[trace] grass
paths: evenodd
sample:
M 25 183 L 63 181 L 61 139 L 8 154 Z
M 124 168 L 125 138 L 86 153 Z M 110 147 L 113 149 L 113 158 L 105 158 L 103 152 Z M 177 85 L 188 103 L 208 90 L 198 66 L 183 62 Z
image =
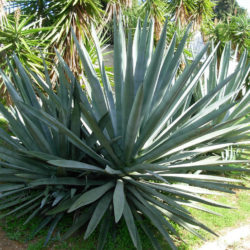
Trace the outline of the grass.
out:
M 248 190 L 240 190 L 236 192 L 236 195 L 230 194 L 224 194 L 220 196 L 213 197 L 213 199 L 221 203 L 226 204 L 235 208 L 236 209 L 227 209 L 205 206 L 216 212 L 222 215 L 218 216 L 202 212 L 194 209 L 190 209 L 194 217 L 198 219 L 205 224 L 212 230 L 217 233 L 225 231 L 229 228 L 233 228 L 238 227 L 242 224 L 247 223 L 250 217 L 250 194 Z M 184 230 L 179 228 L 179 231 L 187 245 L 181 244 L 179 248 L 180 249 L 190 250 L 203 244 L 202 240 Z M 216 239 L 216 237 L 200 229 L 199 232 L 202 236 L 208 240 L 212 240 Z
M 83 231 L 76 234 L 63 243 L 58 240 L 59 234 L 54 235 L 54 238 L 47 247 L 43 247 L 47 232 L 44 228 L 33 241 L 32 238 L 32 233 L 39 224 L 39 219 L 35 218 L 27 225 L 22 225 L 26 218 L 21 218 L 17 220 L 11 218 L 7 218 L 3 221 L 1 221 L 0 225 L 4 230 L 8 238 L 24 243 L 28 243 L 28 250 L 56 249 L 61 250 L 67 249 L 78 250 L 82 249 L 87 250 L 92 250 L 96 249 L 96 244 L 98 237 L 98 232 L 96 232 L 86 241 L 83 240 Z M 217 216 L 193 209 L 189 209 L 195 217 L 206 224 L 210 228 L 216 232 L 226 230 L 226 228 L 236 227 L 242 224 L 246 223 L 247 219 L 250 218 L 250 193 L 246 190 L 238 190 L 236 195 L 226 194 L 212 198 L 219 202 L 227 204 L 236 208 L 237 209 L 225 209 L 212 207 L 208 207 L 212 210 L 223 215 L 224 216 Z M 133 250 L 134 248 L 124 221 L 116 227 L 117 231 L 112 229 L 110 234 L 108 236 L 108 240 L 105 246 L 105 250 L 113 250 L 117 249 L 124 250 Z M 182 238 L 187 243 L 177 242 L 179 250 L 190 250 L 201 245 L 203 241 L 185 230 L 176 225 L 175 226 Z M 144 250 L 148 250 L 152 249 L 150 242 L 141 230 L 140 233 L 141 239 Z M 70 226 L 71 217 L 69 216 L 63 220 L 59 226 L 61 234 L 66 228 Z M 215 237 L 210 234 L 199 229 L 199 233 L 208 240 L 215 239 Z M 165 242 L 159 237 L 159 238 L 162 243 L 163 249 L 169 249 Z
M 47 247 L 44 247 L 44 243 L 47 233 L 46 229 L 40 231 L 38 236 L 33 241 L 32 234 L 41 221 L 37 218 L 35 218 L 27 225 L 22 225 L 26 218 L 21 218 L 17 220 L 7 217 L 6 219 L 1 221 L 0 225 L 6 233 L 6 235 L 9 239 L 18 241 L 22 243 L 29 243 L 27 250 L 32 250 L 49 249 L 51 248 L 61 250 L 65 249 L 80 250 L 82 249 L 87 250 L 92 250 L 96 249 L 96 245 L 98 237 L 98 232 L 93 233 L 90 238 L 84 241 L 83 239 L 83 235 L 79 232 L 64 242 L 57 241 L 58 235 L 54 235 L 54 238 Z M 108 240 L 105 246 L 105 250 L 114 250 L 119 248 L 120 250 L 134 249 L 134 248 L 124 221 L 116 227 L 117 231 L 116 235 L 111 233 L 108 236 Z M 61 234 L 63 233 L 68 226 L 69 228 L 71 219 L 70 216 L 64 219 L 59 226 Z M 140 231 L 141 238 L 144 250 L 151 249 L 150 243 L 147 237 Z M 114 232 L 116 231 L 112 230 Z

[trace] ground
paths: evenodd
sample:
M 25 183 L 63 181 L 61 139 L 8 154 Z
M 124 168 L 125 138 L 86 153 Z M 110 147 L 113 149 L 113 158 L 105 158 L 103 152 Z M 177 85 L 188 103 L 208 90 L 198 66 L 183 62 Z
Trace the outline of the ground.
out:
M 235 244 L 230 245 L 226 248 L 229 250 L 249 250 L 250 248 L 250 235 L 249 233 L 248 237 Z
M 221 236 L 217 239 L 215 241 L 209 242 L 208 242 L 201 247 L 196 250 L 212 250 L 210 249 L 217 250 L 250 250 L 250 218 L 248 222 L 249 224 L 241 226 L 237 228 L 231 229 L 233 228 L 228 228 L 219 234 L 223 235 Z
M 27 244 L 19 243 L 19 242 L 8 239 L 4 231 L 0 228 L 0 250 L 13 250 L 17 249 L 19 250 L 23 250 L 27 249 Z
M 227 250 L 250 250 L 250 235 L 248 235 L 248 237 L 241 241 L 236 244 L 229 245 L 227 248 Z

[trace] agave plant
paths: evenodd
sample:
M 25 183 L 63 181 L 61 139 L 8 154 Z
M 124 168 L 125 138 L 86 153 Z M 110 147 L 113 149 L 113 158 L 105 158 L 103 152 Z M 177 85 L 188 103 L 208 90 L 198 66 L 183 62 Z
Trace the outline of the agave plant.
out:
M 166 23 L 156 48 L 153 47 L 153 21 L 149 26 L 146 19 L 142 27 L 138 24 L 134 37 L 128 34 L 127 48 L 121 18 L 114 25 L 115 46 L 114 51 L 114 90 L 106 74 L 98 40 L 94 29 L 92 29 L 99 61 L 101 79 L 98 78 L 85 47 L 78 42 L 73 32 L 74 40 L 85 71 L 86 92 L 81 89 L 81 78 L 74 75 L 58 53 L 58 81 L 54 92 L 45 64 L 46 82 L 35 74 L 30 78 L 15 55 L 14 58 L 18 73 L 13 65 L 9 64 L 12 74 L 13 83 L 2 73 L 6 85 L 15 105 L 8 110 L 0 104 L 0 110 L 9 123 L 10 128 L 14 136 L 10 136 L 1 129 L 0 138 L 6 145 L 0 147 L 0 210 L 7 210 L 1 217 L 11 215 L 16 217 L 27 216 L 26 224 L 36 215 L 43 219 L 34 234 L 49 224 L 47 243 L 57 225 L 67 213 L 73 214 L 72 225 L 62 237 L 64 240 L 85 225 L 84 239 L 88 238 L 100 224 L 98 249 L 103 249 L 109 231 L 115 223 L 125 220 L 129 232 L 135 248 L 142 249 L 138 227 L 142 229 L 149 238 L 155 249 L 162 249 L 148 221 L 159 231 L 172 249 L 177 249 L 172 238 L 180 236 L 170 222 L 175 222 L 197 236 L 202 237 L 197 231 L 197 227 L 216 234 L 191 215 L 186 206 L 214 213 L 200 204 L 229 208 L 228 206 L 206 198 L 202 194 L 213 194 L 219 191 L 233 193 L 232 189 L 240 186 L 233 183 L 240 181 L 228 178 L 203 174 L 196 174 L 197 170 L 230 171 L 246 171 L 247 160 L 223 160 L 217 157 L 207 157 L 206 153 L 235 144 L 246 142 L 249 125 L 249 118 L 242 122 L 241 118 L 248 110 L 241 111 L 224 121 L 219 118 L 234 107 L 241 108 L 236 99 L 230 99 L 233 93 L 227 93 L 224 97 L 212 102 L 227 85 L 236 81 L 238 74 L 244 75 L 249 67 L 243 64 L 231 75 L 222 79 L 196 102 L 186 105 L 204 71 L 213 61 L 216 47 L 200 66 L 199 61 L 207 51 L 208 44 L 191 64 L 187 66 L 181 74 L 177 75 L 180 61 L 188 34 L 188 30 L 175 51 L 176 36 L 166 49 Z
M 226 86 L 222 88 L 214 98 L 210 102 L 210 104 L 215 103 L 224 98 L 228 104 L 234 102 L 238 99 L 238 104 L 227 111 L 221 115 L 217 118 L 216 122 L 226 122 L 240 116 L 243 118 L 237 123 L 243 123 L 248 120 L 247 114 L 249 114 L 250 108 L 248 104 L 249 102 L 250 91 L 247 87 L 246 79 L 249 74 L 249 68 L 245 67 L 247 63 L 248 59 L 247 53 L 248 52 L 244 51 L 240 58 L 239 62 L 237 64 L 238 51 L 233 51 L 231 48 L 231 43 L 226 43 L 219 62 L 216 53 L 212 61 L 212 62 L 206 70 L 203 76 L 200 80 L 195 90 L 194 95 L 197 100 L 207 95 L 207 93 L 221 82 L 221 81 L 226 79 L 235 68 L 238 72 L 229 82 Z M 237 137 L 238 145 L 230 146 L 228 150 L 226 148 L 226 153 L 222 152 L 226 159 L 231 154 L 230 158 L 233 158 L 237 151 L 245 151 L 246 147 L 245 143 L 239 143 L 242 139 L 243 141 L 246 139 L 245 134 L 241 135 L 232 133 L 227 136 L 227 138 L 217 139 L 217 143 L 219 141 L 223 142 L 232 141 L 232 137 Z M 204 105 L 204 110 L 206 107 Z M 242 70 L 238 69 L 242 68 Z
M 205 96 L 212 89 L 218 85 L 222 81 L 226 79 L 234 70 L 237 72 L 227 85 L 224 86 L 210 103 L 214 103 L 219 100 L 223 98 L 228 99 L 226 103 L 231 103 L 239 99 L 238 105 L 233 107 L 222 115 L 220 117 L 220 121 L 230 120 L 236 117 L 241 113 L 243 118 L 249 111 L 249 107 L 248 103 L 249 99 L 249 91 L 246 91 L 247 84 L 246 79 L 249 73 L 249 67 L 246 67 L 248 59 L 246 50 L 243 52 L 240 58 L 239 62 L 237 62 L 237 57 L 238 51 L 233 51 L 231 48 L 231 43 L 227 42 L 221 56 L 220 60 L 219 62 L 216 53 L 213 58 L 212 62 L 209 66 L 205 71 L 204 76 L 200 78 L 199 84 L 198 84 L 195 92 L 195 96 L 197 100 Z M 243 96 L 243 98 L 239 98 L 239 95 Z

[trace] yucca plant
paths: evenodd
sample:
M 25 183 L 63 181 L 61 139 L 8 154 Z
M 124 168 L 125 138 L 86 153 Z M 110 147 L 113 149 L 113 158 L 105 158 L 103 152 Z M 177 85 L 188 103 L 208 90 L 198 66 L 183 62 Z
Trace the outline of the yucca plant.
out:
M 18 55 L 19 59 L 23 64 L 24 66 L 28 66 L 34 71 L 38 74 L 42 74 L 43 68 L 42 64 L 42 60 L 39 55 L 40 55 L 41 51 L 45 52 L 45 47 L 49 41 L 45 39 L 39 41 L 38 34 L 49 30 L 49 27 L 43 28 L 37 28 L 37 22 L 31 22 L 32 17 L 20 16 L 20 12 L 17 10 L 14 16 L 10 14 L 6 16 L 5 21 L 1 26 L 0 33 L 0 54 L 1 58 L 0 61 L 0 67 L 4 70 L 6 74 L 9 74 L 8 68 L 6 62 L 6 57 L 10 57 L 14 50 L 17 55 Z M 6 99 L 8 104 L 8 97 L 6 93 L 5 94 L 5 89 L 2 85 L 2 80 L 0 77 L 0 92 L 1 98 Z
M 149 225 L 148 220 L 160 232 L 172 249 L 176 249 L 173 238 L 179 236 L 171 221 L 176 223 L 202 238 L 196 229 L 201 228 L 211 233 L 216 234 L 192 216 L 185 207 L 189 206 L 211 213 L 209 209 L 200 205 L 205 204 L 227 208 L 228 206 L 206 198 L 201 194 L 214 194 L 218 191 L 233 193 L 232 188 L 237 188 L 237 180 L 216 176 L 197 174 L 197 170 L 230 171 L 247 171 L 246 164 L 250 161 L 242 160 L 223 160 L 217 157 L 207 157 L 206 153 L 238 143 L 246 143 L 249 126 L 249 118 L 241 122 L 242 115 L 245 110 L 225 121 L 217 118 L 238 105 L 237 100 L 220 98 L 215 102 L 210 102 L 239 74 L 245 74 L 249 66 L 243 65 L 234 73 L 222 80 L 205 95 L 190 105 L 186 106 L 200 78 L 213 59 L 216 48 L 200 66 L 199 61 L 207 51 L 208 44 L 191 64 L 187 66 L 181 74 L 177 76 L 180 60 L 188 34 L 188 30 L 175 52 L 176 36 L 166 50 L 166 23 L 155 50 L 153 46 L 153 22 L 148 26 L 146 19 L 142 28 L 138 24 L 134 37 L 128 34 L 127 45 L 121 21 L 115 21 L 114 28 L 115 45 L 114 50 L 114 78 L 115 84 L 113 90 L 106 74 L 96 33 L 92 30 L 98 56 L 101 74 L 101 80 L 97 76 L 84 46 L 78 42 L 73 32 L 74 40 L 85 71 L 86 92 L 81 89 L 81 78 L 74 75 L 58 53 L 58 82 L 54 91 L 45 65 L 46 82 L 34 73 L 32 80 L 27 74 L 16 56 L 14 58 L 18 73 L 10 63 L 13 83 L 2 73 L 6 85 L 15 105 L 7 111 L 1 104 L 0 111 L 9 122 L 9 126 L 14 136 L 10 136 L 1 129 L 0 137 L 6 146 L 0 146 L 0 193 L 0 209 L 8 211 L 1 213 L 1 217 L 12 215 L 18 218 L 27 214 L 26 224 L 36 215 L 43 219 L 34 234 L 49 224 L 47 243 L 58 224 L 67 213 L 73 214 L 72 225 L 61 239 L 65 239 L 82 227 L 85 227 L 84 239 L 88 238 L 100 224 L 98 249 L 103 249 L 109 230 L 117 223 L 124 219 L 135 248 L 142 249 L 138 227 L 142 229 L 149 238 L 155 249 L 161 249 L 160 243 Z
M 78 63 L 73 42 L 70 31 L 70 27 L 74 30 L 78 39 L 83 39 L 87 41 L 90 38 L 89 33 L 90 22 L 94 22 L 98 23 L 101 21 L 102 7 L 101 1 L 97 0 L 96 1 L 88 0 L 38 0 L 9 0 L 7 4 L 13 8 L 19 7 L 22 13 L 29 15 L 32 13 L 35 20 L 40 23 L 41 27 L 46 26 L 52 27 L 44 38 L 49 39 L 50 42 L 47 48 L 56 47 L 58 49 L 65 60 L 71 67 L 71 71 L 79 72 L 79 68 L 77 68 Z
M 47 44 L 48 46 L 49 40 L 45 38 L 41 40 L 38 39 L 39 35 L 40 34 L 50 29 L 49 27 L 43 28 L 37 28 L 37 22 L 31 22 L 32 16 L 20 16 L 20 11 L 16 10 L 14 17 L 12 14 L 7 15 L 5 21 L 1 27 L 0 32 L 0 68 L 4 70 L 7 75 L 10 73 L 6 61 L 6 57 L 10 57 L 14 50 L 23 65 L 29 67 L 38 74 L 42 75 L 43 68 L 42 64 L 43 64 L 42 60 L 40 57 L 41 50 L 44 53 L 49 54 L 45 49 Z M 9 97 L 6 92 L 6 88 L 2 84 L 3 82 L 0 76 L 0 94 L 2 103 L 10 103 Z M 46 59 L 48 63 L 50 62 Z
M 23 17 L 19 16 L 15 17 L 8 15 L 7 20 L 0 31 L 0 54 L 1 56 L 0 65 L 2 69 L 6 68 L 7 71 L 5 56 L 10 57 L 14 50 L 20 60 L 24 65 L 30 67 L 34 71 L 39 74 L 41 74 L 42 68 L 42 60 L 39 56 L 40 52 L 44 50 L 46 45 L 50 42 L 46 39 L 39 41 L 38 34 L 51 29 L 51 27 L 37 28 L 37 22 L 31 22 L 32 17 Z
M 250 24 L 248 15 L 242 15 L 240 16 L 228 16 L 227 20 L 223 22 L 221 21 L 216 25 L 210 25 L 210 26 L 205 32 L 205 33 L 209 38 L 221 43 L 219 50 L 221 54 L 225 45 L 230 40 L 234 49 L 238 47 L 239 54 L 242 54 L 246 49 L 248 52 L 248 56 L 249 58 L 250 46 Z

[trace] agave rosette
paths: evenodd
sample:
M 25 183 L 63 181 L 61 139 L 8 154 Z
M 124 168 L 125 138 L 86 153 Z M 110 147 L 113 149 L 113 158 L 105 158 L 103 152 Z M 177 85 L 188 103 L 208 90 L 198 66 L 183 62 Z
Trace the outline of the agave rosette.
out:
M 195 99 L 198 100 L 203 97 L 223 80 L 227 78 L 233 71 L 237 72 L 234 76 L 218 93 L 210 102 L 210 104 L 214 103 L 216 105 L 219 100 L 226 99 L 227 104 L 237 102 L 237 104 L 219 116 L 215 122 L 224 122 L 239 118 L 241 115 L 241 120 L 236 123 L 242 123 L 247 122 L 249 111 L 250 113 L 249 99 L 250 91 L 248 87 L 247 77 L 249 76 L 249 67 L 246 67 L 248 56 L 246 51 L 243 52 L 237 63 L 238 50 L 236 49 L 235 51 L 231 49 L 231 42 L 228 42 L 225 46 L 218 65 L 218 59 L 216 53 L 211 63 L 200 80 L 194 92 Z M 247 155 L 248 147 L 248 143 L 245 143 L 247 137 L 247 133 L 238 133 L 236 134 L 232 132 L 225 137 L 219 138 L 218 137 L 217 142 L 230 142 L 234 141 L 238 143 L 232 144 L 224 150 L 223 157 L 230 159 L 235 159 L 236 157 L 241 158 L 243 153 Z M 202 109 L 206 109 L 206 104 Z
M 212 64 L 216 47 L 201 65 L 201 59 L 208 49 L 208 44 L 193 61 L 179 76 L 177 73 L 188 33 L 188 29 L 176 50 L 175 48 L 176 36 L 166 47 L 166 23 L 155 50 L 153 39 L 153 20 L 148 27 L 147 19 L 142 26 L 138 25 L 133 38 L 128 34 L 127 45 L 121 21 L 114 23 L 114 90 L 106 74 L 99 43 L 94 28 L 92 32 L 98 56 L 101 79 L 98 78 L 86 49 L 75 39 L 75 43 L 85 71 L 86 79 L 83 79 L 87 90 L 82 90 L 79 77 L 75 77 L 58 53 L 58 82 L 54 91 L 45 65 L 45 81 L 35 74 L 30 78 L 16 57 L 14 58 L 18 72 L 9 64 L 12 74 L 13 83 L 2 73 L 6 85 L 15 105 L 9 111 L 0 105 L 0 111 L 8 121 L 14 137 L 1 130 L 0 139 L 5 143 L 0 148 L 0 193 L 0 210 L 9 209 L 3 215 L 27 216 L 26 224 L 36 215 L 41 215 L 44 219 L 35 233 L 45 226 L 50 225 L 46 243 L 50 238 L 59 221 L 68 213 L 75 214 L 72 226 L 61 238 L 67 238 L 80 228 L 86 226 L 84 238 L 88 238 L 95 229 L 100 225 L 98 249 L 103 249 L 111 223 L 118 223 L 124 218 L 134 246 L 140 250 L 142 246 L 137 226 L 141 227 L 150 240 L 155 249 L 161 249 L 160 245 L 145 218 L 161 233 L 172 249 L 176 249 L 172 235 L 179 236 L 170 221 L 175 222 L 201 238 L 196 229 L 198 227 L 214 234 L 211 230 L 193 217 L 185 207 L 190 206 L 207 212 L 214 213 L 200 204 L 205 204 L 227 208 L 229 207 L 204 197 L 203 194 L 213 194 L 219 191 L 233 193 L 232 188 L 239 187 L 236 180 L 206 173 L 197 174 L 197 170 L 208 171 L 247 171 L 245 160 L 222 160 L 219 155 L 210 156 L 209 152 L 223 149 L 231 145 L 246 144 L 249 131 L 249 118 L 242 120 L 248 109 L 241 109 L 241 101 L 237 102 L 230 91 L 220 98 L 219 94 L 230 84 L 236 84 L 238 74 L 245 75 L 249 68 L 244 60 L 234 73 L 221 79 L 203 96 L 194 102 L 192 97 L 199 80 L 208 66 Z M 232 110 L 240 110 L 226 119 L 218 119 Z

